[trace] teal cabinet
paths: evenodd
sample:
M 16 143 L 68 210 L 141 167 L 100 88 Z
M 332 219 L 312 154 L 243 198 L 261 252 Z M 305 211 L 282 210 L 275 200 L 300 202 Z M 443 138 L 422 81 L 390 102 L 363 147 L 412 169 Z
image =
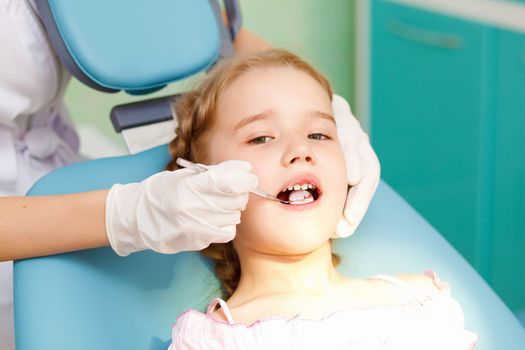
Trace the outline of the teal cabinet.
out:
M 494 189 L 493 233 L 492 238 L 491 281 L 495 290 L 514 309 L 525 309 L 525 303 L 525 35 L 503 31 L 497 31 L 497 68 L 495 138 Z
M 484 49 L 485 28 L 475 25 L 376 0 L 373 4 L 372 52 L 371 133 L 372 143 L 382 164 L 382 177 L 390 184 L 442 233 L 446 233 L 446 238 L 474 265 L 477 259 L 478 218 L 481 214 L 482 194 L 479 190 L 483 180 L 479 170 L 478 153 L 481 147 L 482 111 L 483 81 L 481 76 L 484 61 L 480 54 Z
M 462 254 L 499 294 L 514 311 L 525 307 L 525 260 L 525 35 L 503 32 L 489 26 L 429 12 L 380 0 L 373 0 L 372 4 L 371 23 L 371 140 L 381 162 L 383 179 L 390 184 L 448 240 Z

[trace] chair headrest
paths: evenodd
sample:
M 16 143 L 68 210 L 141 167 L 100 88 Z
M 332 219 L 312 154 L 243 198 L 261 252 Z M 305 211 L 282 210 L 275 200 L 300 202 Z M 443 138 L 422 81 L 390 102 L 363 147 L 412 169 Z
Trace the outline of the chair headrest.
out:
M 214 7 L 216 0 L 159 0 L 154 2 L 143 0 L 128 1 L 124 0 L 105 1 L 101 0 L 36 0 L 40 15 L 54 47 L 60 58 L 72 74 L 84 83 L 96 89 L 108 92 L 116 92 L 122 90 L 137 94 L 154 91 L 169 83 L 196 73 L 212 65 L 218 58 L 221 47 L 221 29 L 220 16 Z

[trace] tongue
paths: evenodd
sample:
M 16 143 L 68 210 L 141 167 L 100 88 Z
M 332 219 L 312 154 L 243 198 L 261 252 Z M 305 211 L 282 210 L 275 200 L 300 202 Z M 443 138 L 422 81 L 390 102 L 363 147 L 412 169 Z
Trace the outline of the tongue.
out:
M 295 202 L 302 201 L 309 198 L 312 195 L 306 190 L 295 190 L 297 191 L 292 191 L 289 196 L 289 201 L 291 202 Z

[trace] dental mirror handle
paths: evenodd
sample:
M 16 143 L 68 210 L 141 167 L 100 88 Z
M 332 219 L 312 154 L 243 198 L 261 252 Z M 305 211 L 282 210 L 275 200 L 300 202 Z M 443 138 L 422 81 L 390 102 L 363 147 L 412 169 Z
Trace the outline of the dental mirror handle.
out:
M 198 171 L 198 172 L 202 172 L 208 170 L 208 169 L 209 168 L 202 164 L 197 164 L 187 160 L 179 157 L 179 158 L 176 159 L 176 163 L 180 166 L 186 168 L 192 169 Z
M 257 188 L 249 192 L 260 196 L 265 198 L 273 200 L 278 201 L 285 204 L 290 204 L 290 202 L 288 201 L 282 200 L 276 197 L 265 191 L 264 191 Z
M 192 169 L 201 172 L 208 170 L 208 167 L 202 164 L 197 164 L 187 160 L 180 157 L 176 159 L 176 163 L 180 166 L 186 168 Z M 282 200 L 278 198 L 263 190 L 257 188 L 249 192 L 262 197 L 268 199 L 281 202 L 282 203 L 287 204 L 291 203 L 288 201 Z

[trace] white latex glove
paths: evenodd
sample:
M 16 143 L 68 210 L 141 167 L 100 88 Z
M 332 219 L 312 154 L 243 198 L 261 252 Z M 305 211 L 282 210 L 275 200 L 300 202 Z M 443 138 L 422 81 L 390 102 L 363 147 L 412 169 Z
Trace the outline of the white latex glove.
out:
M 354 233 L 364 216 L 379 182 L 380 176 L 380 165 L 377 157 L 370 144 L 368 136 L 361 128 L 359 122 L 353 115 L 349 105 L 345 99 L 337 95 L 333 95 L 332 107 L 337 126 L 337 131 L 340 142 L 342 146 L 346 164 L 348 183 L 351 187 L 348 193 L 343 215 L 337 227 L 334 238 L 347 237 Z
M 251 163 L 243 161 L 232 160 L 208 167 L 209 171 L 200 172 L 190 169 L 181 169 L 174 171 L 166 171 L 153 175 L 142 182 L 123 185 L 114 185 L 109 192 L 106 201 L 106 230 L 111 247 L 118 255 L 125 256 L 137 251 L 149 249 L 162 253 L 174 253 L 182 251 L 200 250 L 212 243 L 224 243 L 234 239 L 236 231 L 236 226 L 240 221 L 241 210 L 245 210 L 250 191 L 257 187 L 258 179 L 251 171 Z

